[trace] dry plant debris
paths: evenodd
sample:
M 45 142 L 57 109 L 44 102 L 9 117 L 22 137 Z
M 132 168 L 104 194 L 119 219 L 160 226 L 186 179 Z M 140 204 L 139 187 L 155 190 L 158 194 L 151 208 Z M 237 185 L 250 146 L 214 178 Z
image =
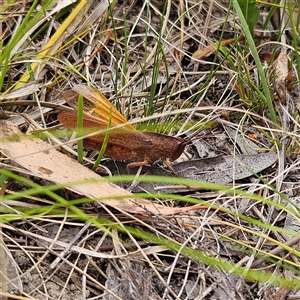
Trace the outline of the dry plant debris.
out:
M 248 8 L 254 15 L 247 15 L 241 1 L 216 0 L 212 1 L 101 1 L 83 0 L 78 2 L 66 1 L 40 1 L 2 4 L 1 34 L 0 115 L 6 121 L 1 121 L 1 180 L 0 291 L 1 299 L 293 299 L 299 298 L 300 275 L 299 220 L 299 55 L 298 50 L 299 32 L 298 1 L 268 1 L 262 4 L 251 0 Z M 118 109 L 132 125 L 145 129 L 185 137 L 198 130 L 200 138 L 193 141 L 173 166 L 176 175 L 197 180 L 194 187 L 189 180 L 178 179 L 163 163 L 145 167 L 137 173 L 135 180 L 118 180 L 118 176 L 126 173 L 125 163 L 104 159 L 101 163 L 108 181 L 95 182 L 102 178 L 90 170 L 95 160 L 95 152 L 85 148 L 84 166 L 75 161 L 78 147 L 71 145 L 65 129 L 44 132 L 58 125 L 57 114 L 68 109 L 62 95 L 76 84 L 89 84 L 97 87 Z M 170 182 L 154 179 L 144 183 L 143 178 L 147 175 L 168 175 Z M 241 7 L 245 21 L 250 27 L 248 33 L 236 6 L 237 2 Z M 135 196 L 125 189 L 149 193 Z M 81 185 L 74 184 L 84 178 L 94 179 Z M 111 174 L 116 175 L 113 182 L 108 182 Z

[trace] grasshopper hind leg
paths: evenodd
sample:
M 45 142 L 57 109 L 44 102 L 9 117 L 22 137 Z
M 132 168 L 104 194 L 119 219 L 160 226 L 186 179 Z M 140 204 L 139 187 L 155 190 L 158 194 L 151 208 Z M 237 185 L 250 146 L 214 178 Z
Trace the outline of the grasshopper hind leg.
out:
M 147 165 L 147 164 L 151 163 L 151 159 L 150 161 L 147 157 L 145 157 L 144 161 L 136 162 L 134 162 L 127 164 L 126 169 L 128 175 L 132 174 L 130 173 L 130 169 L 135 168 L 133 167 L 138 167 Z
M 128 175 L 130 175 L 130 169 L 137 167 L 139 167 L 147 165 L 151 163 L 151 160 L 149 158 L 145 157 L 144 161 L 136 162 L 134 162 L 127 164 L 126 169 Z M 179 174 L 176 172 L 171 164 L 168 160 L 163 160 L 163 162 L 172 172 L 176 177 L 180 178 Z

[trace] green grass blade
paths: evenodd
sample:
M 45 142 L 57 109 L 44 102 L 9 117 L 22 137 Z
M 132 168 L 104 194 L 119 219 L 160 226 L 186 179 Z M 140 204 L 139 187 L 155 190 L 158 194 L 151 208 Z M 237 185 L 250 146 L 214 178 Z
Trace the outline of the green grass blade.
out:
M 264 99 L 262 100 L 266 101 L 272 122 L 275 124 L 279 124 L 274 107 L 273 108 L 273 103 L 271 95 L 267 81 L 266 76 L 263 70 L 262 66 L 256 47 L 252 36 L 246 20 L 244 16 L 237 0 L 232 0 L 233 5 L 238 15 L 240 20 L 250 49 L 254 58 L 260 79 L 261 80 L 264 94 Z

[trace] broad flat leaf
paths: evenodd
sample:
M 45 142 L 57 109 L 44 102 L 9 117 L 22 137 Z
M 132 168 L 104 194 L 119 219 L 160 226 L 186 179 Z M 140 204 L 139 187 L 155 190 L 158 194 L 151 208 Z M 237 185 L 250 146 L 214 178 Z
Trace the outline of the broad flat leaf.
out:
M 174 166 L 174 169 L 183 177 L 187 177 L 196 180 L 220 184 L 224 184 L 243 179 L 253 175 L 254 173 L 258 173 L 274 164 L 277 160 L 278 157 L 276 153 L 258 153 L 260 154 L 248 155 L 224 156 L 219 156 L 211 158 L 182 162 Z

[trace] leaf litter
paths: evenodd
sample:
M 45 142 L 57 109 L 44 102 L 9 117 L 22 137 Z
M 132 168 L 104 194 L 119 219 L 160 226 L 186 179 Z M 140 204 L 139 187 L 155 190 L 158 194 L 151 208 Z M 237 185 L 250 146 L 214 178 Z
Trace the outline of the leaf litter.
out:
M 165 189 L 164 184 L 152 182 L 147 188 L 137 179 L 134 187 L 140 191 L 177 193 L 196 200 L 201 199 L 208 203 L 206 210 L 192 210 L 193 205 L 167 198 L 148 199 L 132 198 L 130 193 L 108 182 L 92 183 L 72 187 L 72 191 L 89 197 L 95 195 L 110 196 L 119 194 L 129 196 L 122 200 L 101 201 L 96 208 L 88 203 L 79 206 L 92 220 L 96 215 L 119 226 L 123 231 L 115 230 L 112 225 L 101 231 L 91 223 L 60 215 L 37 215 L 33 218 L 21 219 L 2 226 L 3 241 L 8 253 L 7 266 L 12 264 L 22 277 L 13 287 L 7 287 L 9 292 L 37 298 L 84 299 L 99 297 L 111 299 L 291 299 L 298 296 L 297 289 L 247 279 L 218 267 L 211 268 L 201 260 L 178 251 L 156 246 L 155 242 L 132 235 L 124 226 L 129 224 L 134 228 L 143 230 L 171 243 L 175 241 L 213 257 L 231 262 L 235 267 L 242 265 L 249 269 L 253 266 L 260 271 L 298 280 L 299 258 L 296 244 L 299 213 L 295 200 L 299 194 L 298 150 L 297 121 L 289 117 L 294 115 L 293 107 L 298 107 L 298 84 L 294 84 L 291 90 L 286 90 L 286 58 L 279 64 L 271 66 L 276 72 L 273 88 L 287 106 L 286 125 L 284 132 L 273 130 L 265 118 L 245 118 L 244 112 L 229 110 L 241 98 L 246 110 L 251 106 L 264 116 L 269 116 L 259 101 L 255 104 L 256 90 L 244 80 L 234 77 L 236 73 L 226 55 L 235 61 L 241 54 L 235 50 L 246 43 L 240 38 L 239 23 L 232 13 L 227 20 L 228 1 L 215 1 L 199 4 L 185 11 L 182 2 L 169 1 L 164 13 L 160 1 L 151 1 L 148 8 L 138 1 L 118 2 L 113 11 L 115 25 L 101 21 L 101 14 L 105 14 L 106 1 L 100 4 L 88 1 L 86 13 L 69 25 L 72 31 L 62 37 L 67 48 L 59 48 L 57 53 L 60 60 L 46 58 L 36 72 L 34 90 L 36 97 L 52 102 L 62 99 L 60 93 L 70 88 L 70 83 L 83 83 L 77 72 L 88 78 L 108 97 L 118 97 L 120 110 L 128 119 L 153 114 L 186 108 L 186 103 L 192 102 L 204 108 L 189 116 L 190 120 L 208 122 L 217 118 L 223 121 L 208 129 L 215 136 L 203 139 L 185 149 L 191 161 L 184 156 L 172 166 L 176 172 L 201 180 L 238 187 L 248 192 L 249 198 L 220 191 L 196 190 L 183 187 Z M 1 132 L 8 126 L 18 139 L 0 141 L 3 155 L 3 168 L 10 168 L 45 187 L 51 182 L 63 183 L 84 178 L 100 179 L 98 175 L 52 148 L 48 142 L 32 138 L 19 139 L 20 134 L 11 123 L 2 123 Z M 55 205 L 55 201 L 41 192 L 37 195 L 25 195 L 0 207 L 5 214 L 25 204 L 30 209 L 43 208 L 46 203 Z M 144 167 L 141 173 L 174 176 L 166 166 L 157 165 Z M 8 196 L 28 189 L 28 184 L 9 181 L 6 190 Z M 122 174 L 125 169 L 123 162 L 107 161 L 106 165 L 111 173 Z M 244 74 L 250 74 L 252 83 L 260 88 L 251 60 L 244 66 L 239 62 L 241 67 L 245 67 Z M 17 124 L 25 132 L 35 122 L 18 116 Z M 69 72 L 58 85 L 56 75 L 72 65 L 77 67 L 76 72 Z M 50 125 L 55 123 L 56 111 L 44 109 L 43 113 Z M 31 113 L 31 108 L 17 106 L 14 113 L 5 111 L 12 119 L 16 113 Z M 198 40 L 206 42 L 207 57 L 199 57 Z M 163 47 L 163 55 L 155 82 L 155 63 L 160 58 L 155 53 Z M 147 112 L 149 94 L 155 95 L 155 112 Z M 275 148 L 281 138 L 287 141 L 292 140 L 292 148 Z M 64 249 L 68 249 L 54 270 L 49 268 Z M 270 202 L 252 201 L 251 194 L 263 195 Z M 11 81 L 18 82 L 18 69 L 15 65 L 10 74 Z M 122 52 L 117 63 L 114 55 L 117 48 L 123 51 L 126 43 L 128 52 Z M 18 44 L 18 50 L 30 55 L 31 48 Z M 75 193 L 58 193 L 67 199 L 77 199 Z M 193 97 L 202 90 L 205 97 L 197 103 Z M 176 117 L 161 117 L 159 124 L 171 122 Z M 87 167 L 93 160 L 94 152 L 88 151 Z M 275 48 L 267 42 L 263 50 L 269 53 Z M 12 283 L 16 272 L 4 272 Z M 201 62 L 191 65 L 192 55 Z M 256 222 L 250 218 L 266 223 L 271 229 Z M 25 89 L 21 94 L 14 94 L 10 94 L 29 97 Z M 257 141 L 249 138 L 250 134 L 257 134 Z M 123 64 L 122 72 L 113 66 Z M 209 75 L 213 84 L 205 85 Z M 124 32 L 125 24 L 129 30 L 125 39 Z M 240 129 L 231 131 L 225 124 Z M 39 110 L 32 117 L 40 119 Z M 35 49 L 43 50 L 39 44 L 34 44 Z M 219 41 L 224 24 L 225 34 Z M 79 231 L 83 237 L 75 239 Z M 126 25 L 122 13 L 126 12 Z M 248 97 L 242 98 L 244 89 Z M 227 115 L 219 113 L 228 109 Z M 63 19 L 57 19 L 56 27 Z M 206 111 L 204 107 L 216 107 Z M 110 34 L 115 29 L 116 37 Z M 238 30 L 238 39 L 233 33 Z M 86 225 L 85 231 L 78 230 Z M 220 68 L 211 73 L 214 67 Z M 275 187 L 281 194 L 274 192 Z

